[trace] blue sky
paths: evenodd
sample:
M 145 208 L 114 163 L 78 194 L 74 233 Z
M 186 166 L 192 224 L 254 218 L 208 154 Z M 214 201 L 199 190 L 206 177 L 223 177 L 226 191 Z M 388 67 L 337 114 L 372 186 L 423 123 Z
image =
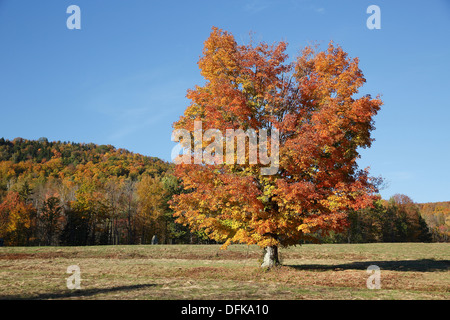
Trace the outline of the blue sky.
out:
M 178 1 L 48 0 L 42 1 L 0 0 L 0 136 L 10 139 L 17 137 L 32 139 L 46 137 L 52 141 L 93 142 L 99 144 L 110 144 L 135 152 L 168 160 L 175 144 L 170 141 L 172 123 L 177 120 L 189 103 L 185 97 L 187 89 L 204 82 L 196 65 L 205 41 L 213 25 L 231 32 L 239 43 L 248 42 L 251 31 L 255 40 L 269 43 L 284 40 L 289 43 L 288 53 L 292 59 L 302 48 L 313 40 L 325 45 L 332 39 L 353 57 L 358 57 L 367 82 L 360 94 L 382 94 L 384 105 L 376 118 L 375 141 L 370 149 L 361 151 L 360 167 L 370 166 L 373 175 L 383 175 L 389 186 L 380 193 L 385 199 L 398 192 L 407 194 L 416 202 L 450 201 L 450 104 L 449 100 L 450 86 L 450 0 L 412 1 L 351 0 L 335 1 L 292 0 L 288 1 Z M 374 4 L 381 8 L 381 30 L 370 30 L 366 27 L 367 7 Z M 81 8 L 81 30 L 68 30 L 66 8 L 73 3 Z

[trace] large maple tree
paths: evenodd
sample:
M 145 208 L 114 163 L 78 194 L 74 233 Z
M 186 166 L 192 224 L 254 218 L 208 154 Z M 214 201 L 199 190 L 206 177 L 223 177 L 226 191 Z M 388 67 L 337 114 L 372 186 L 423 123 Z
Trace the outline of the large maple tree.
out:
M 192 102 L 174 125 L 174 129 L 184 129 L 194 133 L 195 121 L 201 121 L 203 131 L 214 129 L 224 132 L 228 129 L 259 132 L 266 130 L 270 134 L 278 131 L 279 153 L 276 172 L 266 175 L 262 171 L 267 165 L 250 163 L 248 150 L 245 163 L 177 163 L 176 174 L 182 181 L 185 192 L 174 197 L 171 204 L 178 222 L 188 225 L 195 231 L 204 231 L 210 238 L 224 243 L 224 248 L 233 243 L 256 244 L 265 249 L 264 266 L 270 267 L 278 263 L 278 248 L 297 244 L 302 240 L 313 240 L 316 235 L 334 230 L 338 232 L 347 226 L 347 211 L 371 205 L 377 190 L 367 170 L 360 170 L 356 162 L 359 157 L 358 148 L 370 147 L 372 141 L 373 119 L 382 104 L 379 97 L 373 98 L 369 95 L 355 97 L 365 80 L 356 58 L 351 59 L 343 49 L 331 42 L 323 52 L 316 46 L 308 46 L 290 63 L 286 53 L 287 43 L 281 42 L 271 45 L 265 43 L 238 45 L 232 34 L 214 27 L 209 37 L 205 42 L 203 52 L 198 64 L 206 83 L 188 91 L 187 97 Z M 195 157 L 197 146 L 191 143 L 192 150 L 191 157 Z M 207 147 L 209 141 L 203 141 L 200 151 Z

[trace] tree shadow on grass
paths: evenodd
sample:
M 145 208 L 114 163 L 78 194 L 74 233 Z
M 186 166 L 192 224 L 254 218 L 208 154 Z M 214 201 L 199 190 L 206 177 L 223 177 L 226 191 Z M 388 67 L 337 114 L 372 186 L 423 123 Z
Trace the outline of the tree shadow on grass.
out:
M 141 289 L 156 286 L 156 284 L 138 284 L 140 285 L 135 285 L 121 286 L 105 288 L 82 289 L 76 290 L 70 290 L 53 293 L 44 293 L 35 295 L 25 296 L 0 296 L 0 300 L 41 300 L 52 299 L 75 298 L 93 296 L 98 294 L 118 292 L 121 291 L 128 291 Z
M 309 270 L 322 271 L 335 270 L 335 271 L 352 269 L 361 270 L 366 270 L 371 265 L 377 265 L 381 270 L 404 271 L 430 272 L 439 271 L 448 271 L 450 268 L 450 260 L 419 259 L 421 260 L 408 260 L 386 261 L 365 261 L 342 264 L 335 264 L 329 265 L 315 264 L 293 265 L 288 266 L 300 270 Z

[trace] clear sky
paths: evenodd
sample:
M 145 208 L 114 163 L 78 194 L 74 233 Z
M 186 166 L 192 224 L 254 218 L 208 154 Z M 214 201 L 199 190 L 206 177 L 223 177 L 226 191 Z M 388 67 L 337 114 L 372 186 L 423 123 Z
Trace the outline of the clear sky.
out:
M 373 176 L 383 175 L 389 186 L 380 193 L 385 199 L 396 193 L 404 193 L 417 202 L 450 201 L 450 0 L 412 1 L 353 0 L 333 1 L 293 0 L 289 1 L 249 0 L 216 1 L 92 0 L 46 0 L 42 1 L 0 0 L 0 137 L 34 139 L 45 137 L 52 141 L 93 142 L 97 144 L 108 144 L 169 161 L 175 143 L 170 141 L 173 122 L 177 120 L 188 104 L 185 94 L 187 89 L 203 83 L 196 63 L 213 25 L 231 32 L 239 43 L 247 43 L 251 31 L 254 40 L 272 43 L 282 40 L 289 42 L 288 52 L 293 59 L 301 48 L 313 41 L 326 45 L 332 39 L 353 57 L 358 57 L 367 82 L 360 94 L 381 94 L 384 104 L 376 119 L 375 141 L 371 149 L 361 151 L 360 167 L 370 166 Z M 81 12 L 81 30 L 69 30 L 66 25 L 68 5 L 79 5 Z M 368 5 L 379 5 L 381 12 L 381 29 L 369 30 L 366 25 Z

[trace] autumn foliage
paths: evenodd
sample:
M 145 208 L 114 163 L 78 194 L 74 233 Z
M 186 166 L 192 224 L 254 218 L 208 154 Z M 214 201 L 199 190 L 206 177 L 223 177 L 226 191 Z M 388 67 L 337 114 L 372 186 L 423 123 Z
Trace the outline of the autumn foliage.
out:
M 167 202 L 173 192 L 177 192 L 177 179 L 171 175 L 173 165 L 156 158 L 147 157 L 124 150 L 105 145 L 63 142 L 49 142 L 45 137 L 36 141 L 17 138 L 11 141 L 0 138 L 0 241 L 7 245 L 70 245 L 129 244 L 150 243 L 152 237 L 156 234 L 162 243 L 185 241 L 189 238 L 188 230 L 175 224 Z
M 376 190 L 366 170 L 359 170 L 356 161 L 359 157 L 358 148 L 370 147 L 372 141 L 373 119 L 382 104 L 381 99 L 369 96 L 355 97 L 365 80 L 356 58 L 352 59 L 342 48 L 331 42 L 323 52 L 312 46 L 306 47 L 292 63 L 286 53 L 287 43 L 238 45 L 231 34 L 214 27 L 204 46 L 203 53 L 198 64 L 206 83 L 188 91 L 187 96 L 192 102 L 174 125 L 175 129 L 194 130 L 194 121 L 202 121 L 202 130 L 215 129 L 223 131 L 229 129 L 278 130 L 280 134 L 279 167 L 275 175 L 261 175 L 262 164 L 180 164 L 176 166 L 176 176 L 182 179 L 185 192 L 174 197 L 172 205 L 179 222 L 188 225 L 194 230 L 203 230 L 211 238 L 224 243 L 224 247 L 232 243 L 258 244 L 261 248 L 294 245 L 305 239 L 313 240 L 317 232 L 339 231 L 347 226 L 347 209 L 357 210 L 372 204 Z
M 28 245 L 30 240 L 33 217 L 35 215 L 35 211 L 32 205 L 25 202 L 18 192 L 10 192 L 0 205 L 0 235 L 5 234 L 9 234 L 9 242 L 15 244 L 24 245 Z

